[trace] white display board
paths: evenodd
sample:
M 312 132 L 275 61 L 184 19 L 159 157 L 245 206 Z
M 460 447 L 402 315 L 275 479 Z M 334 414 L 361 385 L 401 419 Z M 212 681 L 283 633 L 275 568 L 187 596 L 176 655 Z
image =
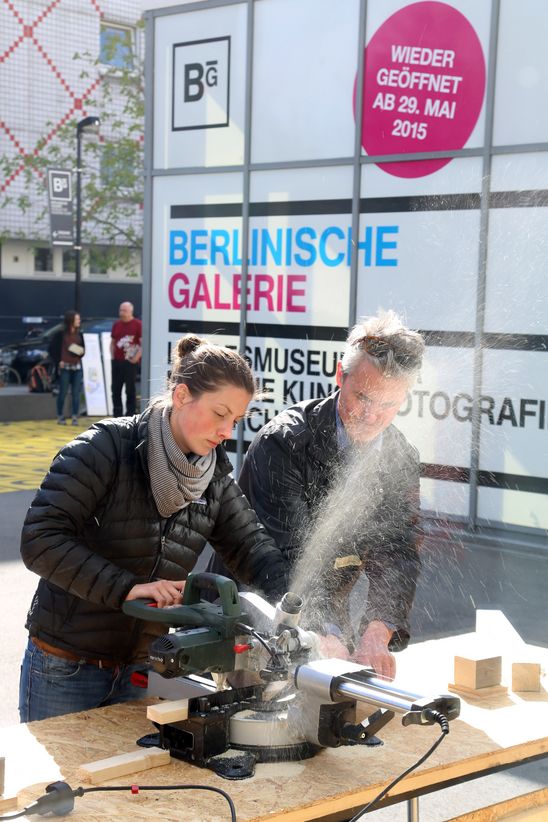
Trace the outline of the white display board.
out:
M 87 416 L 105 416 L 109 413 L 107 403 L 107 392 L 105 384 L 101 351 L 100 335 L 96 334 L 84 333 L 85 355 L 82 362 L 83 368 L 83 377 Z

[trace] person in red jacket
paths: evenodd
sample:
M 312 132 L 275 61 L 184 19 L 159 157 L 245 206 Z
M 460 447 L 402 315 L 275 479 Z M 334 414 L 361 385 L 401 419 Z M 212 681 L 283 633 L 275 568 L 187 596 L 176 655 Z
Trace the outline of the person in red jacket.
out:
M 123 302 L 119 308 L 119 315 L 120 319 L 113 324 L 111 335 L 112 385 L 113 416 L 118 417 L 123 416 L 122 389 L 125 384 L 126 391 L 126 415 L 130 416 L 136 413 L 136 382 L 138 366 L 141 356 L 142 322 L 134 316 L 134 305 L 129 302 Z

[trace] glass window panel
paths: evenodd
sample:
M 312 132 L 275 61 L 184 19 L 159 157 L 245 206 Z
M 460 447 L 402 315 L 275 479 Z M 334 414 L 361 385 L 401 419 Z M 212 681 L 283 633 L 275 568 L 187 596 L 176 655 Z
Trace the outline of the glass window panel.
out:
M 72 249 L 68 250 L 63 250 L 62 254 L 63 270 L 64 273 L 76 273 L 76 252 Z
M 548 85 L 548 52 L 546 48 L 548 37 L 548 19 L 545 0 L 525 0 L 519 3 L 514 0 L 502 0 L 500 10 L 494 117 L 494 133 L 493 140 L 495 145 L 506 145 L 546 141 L 548 132 L 548 108 L 546 104 L 546 89 Z
M 252 149 L 252 161 L 256 163 L 352 156 L 354 143 L 353 91 L 357 66 L 358 20 L 359 6 L 357 0 L 335 3 L 330 0 L 261 0 L 255 7 Z M 283 32 L 283 37 L 271 35 L 273 31 Z
M 375 313 L 380 308 L 392 308 L 399 313 L 403 313 L 414 327 L 452 331 L 473 331 L 475 324 L 475 312 L 480 214 L 478 209 L 437 211 L 413 210 L 419 206 L 411 201 L 403 201 L 400 206 L 407 211 L 393 211 L 399 206 L 386 197 L 386 212 L 362 213 L 360 223 L 357 307 L 358 315 Z M 367 196 L 362 202 L 365 207 L 380 208 L 375 201 L 368 207 Z M 427 209 L 428 203 L 423 202 L 422 207 Z
M 217 334 L 230 327 L 230 334 L 238 337 L 241 293 L 241 234 L 242 174 L 204 174 L 158 177 L 154 181 L 152 269 L 155 273 L 151 299 L 151 376 L 153 393 L 162 390 L 169 362 L 169 348 L 187 329 L 202 334 Z
M 247 4 L 239 4 L 197 11 L 183 12 L 155 19 L 154 107 L 154 167 L 159 168 L 176 168 L 235 165 L 243 163 Z
M 548 189 L 548 152 L 529 152 L 531 153 L 494 155 L 491 161 L 491 180 L 490 185 L 491 191 L 509 191 L 516 192 Z
M 53 258 L 52 249 L 48 247 L 36 247 L 34 250 L 34 272 L 53 272 Z
M 133 69 L 134 65 L 134 30 L 130 28 L 118 26 L 107 23 L 102 23 L 100 29 L 100 51 L 99 62 L 117 68 Z
M 546 251 L 548 244 L 548 230 L 547 209 L 543 207 L 507 208 L 491 208 L 489 219 L 485 322 L 485 330 L 492 333 L 548 334 L 548 285 Z

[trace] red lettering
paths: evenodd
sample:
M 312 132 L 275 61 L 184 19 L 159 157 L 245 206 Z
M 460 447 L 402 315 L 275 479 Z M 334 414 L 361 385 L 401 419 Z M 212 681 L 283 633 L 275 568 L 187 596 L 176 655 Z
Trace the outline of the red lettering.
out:
M 274 288 L 274 278 L 266 274 L 264 275 L 256 275 L 255 278 L 253 309 L 257 311 L 260 310 L 260 302 L 261 298 L 265 299 L 267 303 L 267 311 L 274 311 L 274 306 L 272 297 L 272 293 Z
M 278 275 L 277 280 L 278 280 L 277 299 L 277 310 L 282 312 L 283 308 L 284 282 L 284 275 Z
M 206 275 L 202 273 L 198 275 L 198 276 L 191 306 L 194 310 L 199 302 L 203 302 L 206 308 L 211 309 L 211 300 L 208 287 Z
M 305 288 L 296 288 L 295 283 L 306 281 L 306 275 L 288 275 L 287 282 L 287 311 L 292 312 L 306 312 L 306 305 L 298 305 L 293 302 L 294 298 L 303 297 L 305 296 Z
M 232 307 L 235 309 L 240 309 L 241 307 L 240 301 L 241 293 L 241 275 L 233 275 L 233 300 Z
M 176 309 L 195 309 L 240 310 L 242 297 L 242 273 L 236 274 L 227 277 L 218 272 L 212 274 L 200 273 L 191 279 L 185 272 L 175 272 L 168 281 L 168 299 L 171 306 Z M 290 274 L 286 275 L 248 274 L 245 290 L 248 310 L 269 312 L 282 311 L 301 313 L 306 311 L 306 275 Z
M 220 274 L 216 273 L 214 276 L 214 309 L 227 310 L 231 309 L 231 304 L 228 302 L 222 302 L 220 294 L 221 284 L 222 279 Z
M 188 287 L 189 283 L 188 277 L 182 272 L 177 272 L 170 278 L 168 286 L 168 297 L 171 304 L 175 308 L 187 308 L 189 305 L 189 291 Z M 181 287 L 181 283 L 185 287 Z

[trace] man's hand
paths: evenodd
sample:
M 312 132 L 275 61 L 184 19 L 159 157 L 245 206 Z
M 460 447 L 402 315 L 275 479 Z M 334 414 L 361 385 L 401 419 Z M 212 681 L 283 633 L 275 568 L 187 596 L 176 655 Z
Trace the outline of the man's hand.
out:
M 153 582 L 134 585 L 126 597 L 126 601 L 141 599 L 152 599 L 157 603 L 158 607 L 165 607 L 182 604 L 182 595 L 185 585 L 184 581 L 157 580 Z
M 362 636 L 352 657 L 353 661 L 373 668 L 377 674 L 390 680 L 394 678 L 396 670 L 395 657 L 389 652 L 388 647 L 393 632 L 381 621 L 372 621 Z
M 320 651 L 323 658 L 336 658 L 346 660 L 350 659 L 348 650 L 338 637 L 332 634 L 328 634 L 327 636 L 320 636 L 319 639 Z

